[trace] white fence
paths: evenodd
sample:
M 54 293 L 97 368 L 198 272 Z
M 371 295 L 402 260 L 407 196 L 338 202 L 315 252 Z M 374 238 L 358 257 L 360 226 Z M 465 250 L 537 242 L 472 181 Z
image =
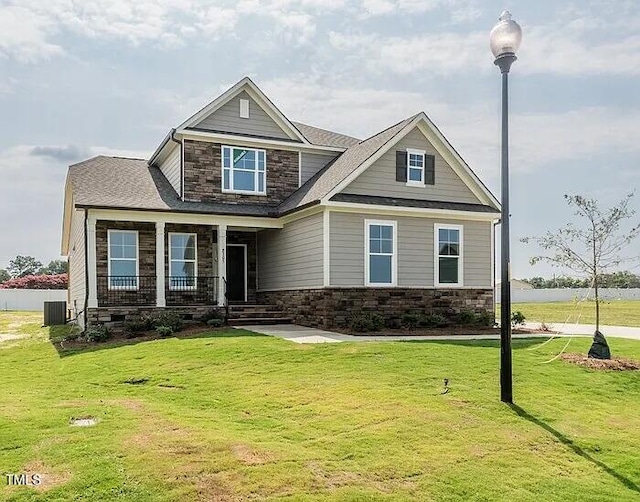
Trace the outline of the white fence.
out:
M 43 311 L 43 305 L 45 301 L 67 301 L 67 290 L 49 290 L 27 289 L 0 289 L 0 311 L 5 310 L 32 311 Z
M 594 299 L 594 291 L 587 288 L 554 288 L 552 289 L 512 289 L 511 292 L 512 303 L 539 303 L 581 300 L 588 296 L 589 299 Z M 640 288 L 617 289 L 611 288 L 604 288 L 599 290 L 599 295 L 602 300 L 640 300 Z M 496 302 L 500 304 L 500 290 L 496 287 L 495 296 Z

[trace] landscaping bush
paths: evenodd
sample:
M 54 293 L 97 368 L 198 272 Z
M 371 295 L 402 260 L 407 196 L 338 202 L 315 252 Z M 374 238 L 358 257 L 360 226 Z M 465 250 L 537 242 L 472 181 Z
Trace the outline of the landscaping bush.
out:
M 212 327 L 222 327 L 224 324 L 224 319 L 216 318 L 212 318 L 208 320 L 207 319 L 206 324 Z
M 46 275 L 29 275 L 8 280 L 1 284 L 0 285 L 0 289 L 67 289 L 68 281 L 68 276 L 65 272 L 64 274 Z
M 152 316 L 144 315 L 139 317 L 131 319 L 125 322 L 125 330 L 130 333 L 136 333 L 140 332 L 149 331 L 154 328 L 154 319 Z
M 515 327 L 524 324 L 526 319 L 524 315 L 521 311 L 516 311 L 512 313 L 511 320 L 512 327 Z
M 88 342 L 101 342 L 105 341 L 110 338 L 111 334 L 110 329 L 106 326 L 101 325 L 97 326 L 92 326 L 87 329 L 84 334 L 84 339 Z
M 378 331 L 384 327 L 385 322 L 382 315 L 375 313 L 362 313 L 364 314 L 357 315 L 351 318 L 349 325 L 353 331 L 358 332 Z
M 439 328 L 447 326 L 448 322 L 447 318 L 440 314 L 435 313 L 431 313 L 420 316 L 419 321 L 419 326 L 427 328 Z
M 481 326 L 493 327 L 496 323 L 495 320 L 495 316 L 493 312 L 484 311 L 484 312 L 476 314 L 476 323 Z
M 153 318 L 153 327 L 157 329 L 159 327 L 163 326 L 171 328 L 172 332 L 177 332 L 181 331 L 183 326 L 183 322 L 181 316 L 177 312 L 173 312 L 167 311 L 159 314 Z
M 210 325 L 215 325 L 216 323 L 211 324 L 209 321 L 217 320 L 222 321 L 221 325 L 224 324 L 225 317 L 225 313 L 223 309 L 217 308 L 213 308 L 205 313 L 200 320 L 204 323 Z
M 416 328 L 420 325 L 421 315 L 416 312 L 408 312 L 403 314 L 401 318 L 401 323 L 403 327 L 408 328 Z
M 456 324 L 463 325 L 472 325 L 476 324 L 476 312 L 468 310 L 463 310 L 458 313 L 455 317 Z
M 162 337 L 166 337 L 171 336 L 174 332 L 173 328 L 170 326 L 160 325 L 155 328 L 156 333 L 160 336 Z

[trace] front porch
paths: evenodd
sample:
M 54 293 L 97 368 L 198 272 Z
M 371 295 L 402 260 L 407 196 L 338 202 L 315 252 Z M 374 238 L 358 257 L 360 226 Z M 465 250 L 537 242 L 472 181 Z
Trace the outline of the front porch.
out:
M 168 221 L 132 221 L 96 218 L 88 220 L 87 237 L 87 257 L 88 309 L 129 307 L 133 308 L 204 307 L 223 307 L 229 304 L 255 303 L 256 297 L 257 227 L 230 226 L 224 223 L 208 224 Z

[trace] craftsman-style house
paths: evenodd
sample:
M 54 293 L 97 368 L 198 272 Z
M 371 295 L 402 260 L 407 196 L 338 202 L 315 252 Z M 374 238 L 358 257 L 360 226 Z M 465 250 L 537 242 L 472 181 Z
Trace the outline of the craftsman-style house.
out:
M 62 250 L 69 258 L 69 313 L 83 327 L 93 324 L 116 325 L 139 313 L 170 309 L 190 318 L 217 306 L 231 305 L 231 317 L 240 310 L 260 319 L 268 311 L 301 324 L 328 327 L 346 323 L 353 314 L 374 310 L 390 318 L 411 310 L 435 311 L 446 314 L 464 309 L 493 310 L 493 231 L 499 215 L 499 203 L 424 113 L 418 113 L 364 140 L 288 120 L 248 77 L 244 79 L 170 132 L 148 160 L 100 156 L 70 166 L 66 182 Z

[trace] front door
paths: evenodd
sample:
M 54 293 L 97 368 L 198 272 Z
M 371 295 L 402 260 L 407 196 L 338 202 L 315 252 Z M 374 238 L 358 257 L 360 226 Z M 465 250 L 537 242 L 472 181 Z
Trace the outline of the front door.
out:
M 246 260 L 247 246 L 244 244 L 229 244 L 227 248 L 227 288 L 228 300 L 231 302 L 246 302 Z

